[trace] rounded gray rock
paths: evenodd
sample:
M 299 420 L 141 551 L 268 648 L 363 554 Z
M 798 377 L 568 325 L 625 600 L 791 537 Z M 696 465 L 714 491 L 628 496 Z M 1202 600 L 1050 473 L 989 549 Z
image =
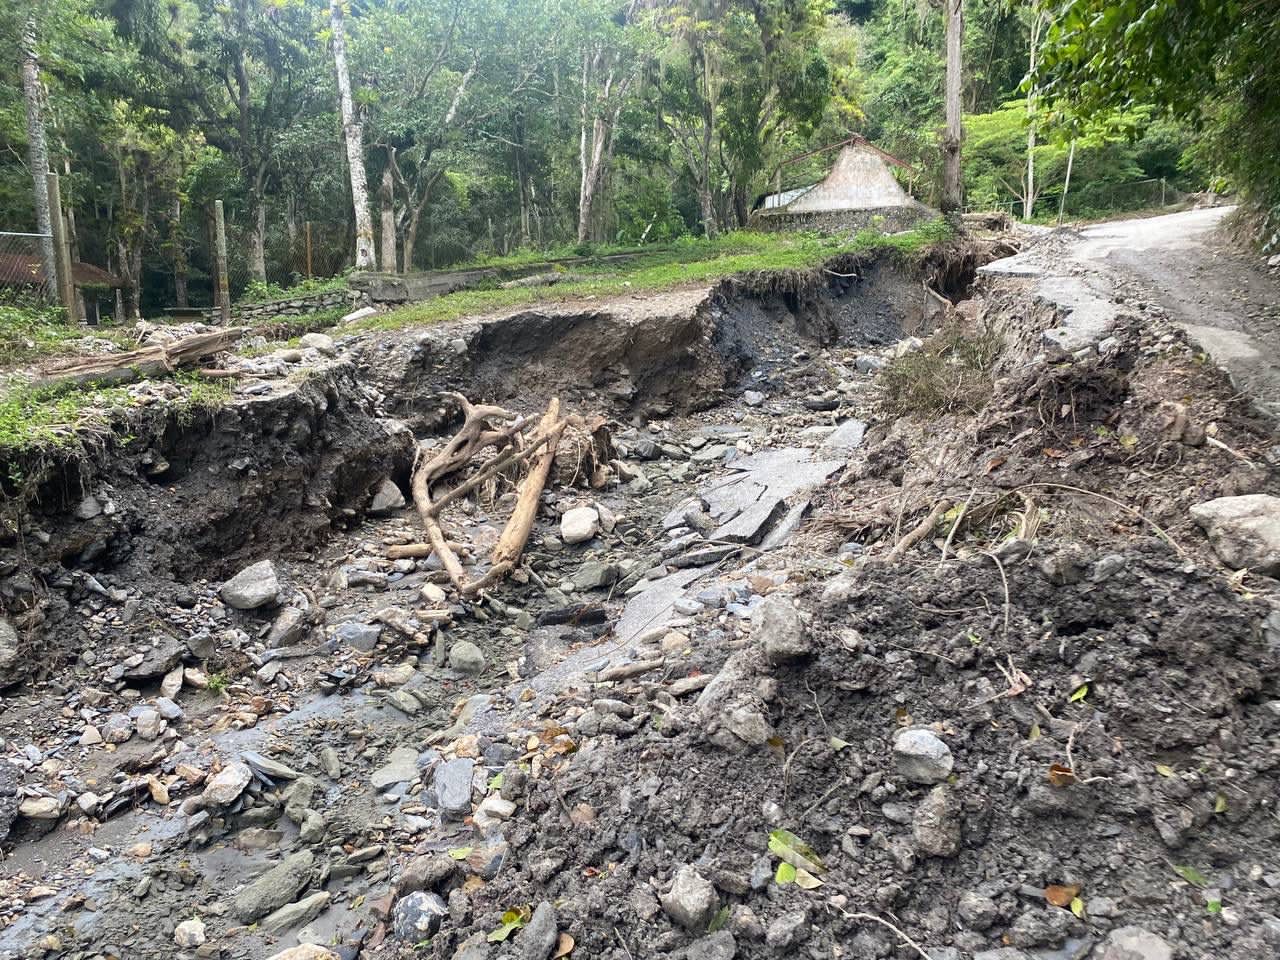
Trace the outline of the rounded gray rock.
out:
M 393 910 L 392 924 L 394 933 L 397 938 L 414 944 L 436 935 L 448 913 L 448 908 L 444 900 L 434 893 L 422 891 L 416 891 L 401 898 L 397 901 Z
M 953 770 L 954 761 L 949 747 L 932 732 L 922 729 L 906 729 L 899 732 L 894 740 L 893 751 L 899 774 L 916 783 L 933 784 L 946 780 Z

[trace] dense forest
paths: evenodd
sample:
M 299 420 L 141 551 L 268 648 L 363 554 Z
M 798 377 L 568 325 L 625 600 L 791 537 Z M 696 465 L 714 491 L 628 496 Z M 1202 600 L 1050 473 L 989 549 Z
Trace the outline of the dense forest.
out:
M 264 293 L 303 277 L 303 244 L 311 246 L 311 273 L 329 277 L 352 266 L 420 270 L 519 250 L 664 242 L 744 227 L 762 193 L 814 182 L 831 159 L 819 149 L 858 132 L 905 162 L 903 183 L 926 204 L 939 204 L 945 63 L 943 5 L 917 0 L 358 0 L 67 0 L 7 6 L 0 20 L 0 231 L 45 232 L 32 166 L 60 172 L 76 258 L 106 267 L 125 281 L 129 314 L 164 303 L 208 300 L 209 223 L 214 200 L 225 202 L 235 293 Z M 1184 0 L 1027 2 L 968 0 L 963 6 L 964 203 L 1043 220 L 1146 205 L 1165 190 L 1242 189 L 1265 206 L 1276 199 L 1277 98 L 1264 98 L 1275 61 L 1262 55 L 1280 31 L 1270 3 Z

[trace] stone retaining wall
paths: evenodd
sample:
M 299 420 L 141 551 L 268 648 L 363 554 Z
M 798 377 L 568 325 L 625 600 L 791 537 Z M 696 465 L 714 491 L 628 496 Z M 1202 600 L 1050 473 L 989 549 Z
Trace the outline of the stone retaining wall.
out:
M 281 317 L 309 315 L 320 311 L 338 307 L 346 307 L 353 310 L 370 302 L 368 294 L 362 291 L 348 289 L 320 293 L 259 303 L 245 303 L 233 305 L 231 313 L 233 322 L 240 325 L 258 326 Z M 209 323 L 217 323 L 220 317 L 215 309 L 205 311 Z

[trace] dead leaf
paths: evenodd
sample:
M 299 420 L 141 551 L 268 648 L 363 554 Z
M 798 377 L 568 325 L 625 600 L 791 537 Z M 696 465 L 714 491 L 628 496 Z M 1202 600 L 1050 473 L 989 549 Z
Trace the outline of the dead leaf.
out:
M 1162 776 L 1167 778 L 1171 778 L 1176 776 L 1175 772 L 1172 767 L 1164 764 L 1156 764 L 1155 767 L 1156 772 Z
M 1050 766 L 1048 773 L 1048 778 L 1051 784 L 1056 787 L 1065 787 L 1073 785 L 1077 782 L 1077 778 L 1073 771 L 1068 767 L 1058 763 L 1055 763 Z
M 573 824 L 577 826 L 584 826 L 595 822 L 597 815 L 595 809 L 590 805 L 584 802 L 574 806 L 570 812 L 570 819 Z
M 988 460 L 985 466 L 984 473 L 988 474 L 999 468 L 1001 466 L 1007 461 L 1007 458 L 1003 456 L 994 456 Z
M 1047 447 L 1042 450 L 1046 457 L 1057 459 L 1066 456 L 1065 452 L 1056 448 Z
M 572 936 L 566 932 L 561 932 L 558 937 L 556 948 L 552 956 L 552 960 L 557 960 L 570 954 L 574 949 L 576 944 Z
M 1082 888 L 1078 885 L 1050 885 L 1044 889 L 1045 899 L 1054 906 L 1065 909 L 1070 907 L 1071 903 L 1077 896 Z

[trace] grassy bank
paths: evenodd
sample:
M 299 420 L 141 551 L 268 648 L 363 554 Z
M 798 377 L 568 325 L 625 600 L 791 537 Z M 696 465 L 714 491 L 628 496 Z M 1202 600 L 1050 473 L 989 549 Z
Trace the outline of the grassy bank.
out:
M 910 231 L 888 236 L 869 229 L 847 239 L 807 234 L 736 232 L 712 239 L 697 238 L 639 254 L 623 262 L 602 260 L 576 265 L 564 281 L 549 286 L 466 290 L 407 306 L 353 325 L 352 330 L 384 330 L 429 324 L 571 298 L 612 296 L 628 293 L 656 292 L 690 283 L 713 283 L 724 278 L 753 271 L 810 269 L 837 255 L 883 249 L 903 255 L 914 255 L 952 236 L 943 221 L 934 221 Z M 520 260 L 505 261 L 488 261 L 489 265 L 513 265 Z

